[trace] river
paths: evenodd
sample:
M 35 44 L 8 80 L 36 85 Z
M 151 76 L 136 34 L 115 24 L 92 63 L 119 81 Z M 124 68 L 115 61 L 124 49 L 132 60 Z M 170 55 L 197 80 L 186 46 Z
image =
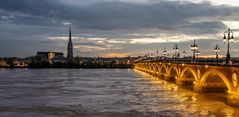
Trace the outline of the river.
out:
M 221 93 L 199 93 L 193 92 L 189 89 L 182 87 L 178 85 L 161 80 L 134 69 L 12 69 L 0 69 L 0 117 L 161 117 L 196 117 L 200 116 L 211 117 L 239 117 L 239 108 L 228 106 L 224 104 L 225 94 Z

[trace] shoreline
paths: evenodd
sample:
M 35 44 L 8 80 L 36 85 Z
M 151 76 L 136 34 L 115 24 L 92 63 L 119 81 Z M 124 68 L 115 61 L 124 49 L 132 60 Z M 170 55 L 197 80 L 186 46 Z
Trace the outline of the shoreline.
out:
M 0 67 L 0 69 L 134 69 L 133 65 L 132 67 Z

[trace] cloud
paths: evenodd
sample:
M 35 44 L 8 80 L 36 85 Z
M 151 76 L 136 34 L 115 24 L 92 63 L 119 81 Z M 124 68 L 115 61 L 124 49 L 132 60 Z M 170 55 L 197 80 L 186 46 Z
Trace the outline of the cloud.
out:
M 75 54 L 85 54 L 84 49 L 92 52 L 88 56 L 93 56 L 97 54 L 102 54 L 119 52 L 132 53 L 139 52 L 139 53 L 156 49 L 162 43 L 168 43 L 168 45 L 177 42 L 185 42 L 185 40 L 190 40 L 194 37 L 200 37 L 200 39 L 212 39 L 218 38 L 212 35 L 217 35 L 223 32 L 226 28 L 225 21 L 237 20 L 239 19 L 238 14 L 239 8 L 234 6 L 216 5 L 206 2 L 199 2 L 179 1 L 175 0 L 171 1 L 167 1 L 161 0 L 156 2 L 152 0 L 139 0 L 141 1 L 131 0 L 128 2 L 125 0 L 104 0 L 100 1 L 94 0 L 22 0 L 0 0 L 0 27 L 1 25 L 0 33 L 2 37 L 0 40 L 1 45 L 0 50 L 8 50 L 8 52 L 1 53 L 0 56 L 12 55 L 23 56 L 22 51 L 25 51 L 24 56 L 31 55 L 38 50 L 48 50 L 52 49 L 65 52 L 67 40 L 68 30 L 67 25 L 71 24 L 73 29 L 72 30 L 76 47 L 82 49 L 75 51 Z M 3 43 L 7 43 L 7 45 L 3 45 Z M 15 48 L 21 48 L 21 52 L 19 49 Z M 76 4 L 76 2 L 81 4 Z
M 42 25 L 43 21 L 47 25 L 51 23 L 50 19 L 66 20 L 70 21 L 74 25 L 78 26 L 78 28 L 88 29 L 111 30 L 125 29 L 136 30 L 139 28 L 155 28 L 163 30 L 179 30 L 179 29 L 189 25 L 192 30 L 198 26 L 210 29 L 219 28 L 223 28 L 225 27 L 222 22 L 214 21 L 207 22 L 203 21 L 200 23 L 195 23 L 187 21 L 188 19 L 198 17 L 216 17 L 229 16 L 234 9 L 223 6 L 214 6 L 207 2 L 197 4 L 188 2 L 168 1 L 163 1 L 153 4 L 138 4 L 122 2 L 105 2 L 105 1 L 79 7 L 66 5 L 63 4 L 58 0 L 54 2 L 53 1 L 45 0 L 34 1 L 30 0 L 10 0 L 6 1 L 0 1 L 0 8 L 10 12 L 18 12 L 23 15 L 17 17 L 16 22 L 20 22 L 24 24 L 37 24 Z M 208 25 L 212 25 L 215 27 L 208 27 Z M 219 32 L 216 29 L 215 32 Z M 68 23 L 70 22 L 64 21 Z

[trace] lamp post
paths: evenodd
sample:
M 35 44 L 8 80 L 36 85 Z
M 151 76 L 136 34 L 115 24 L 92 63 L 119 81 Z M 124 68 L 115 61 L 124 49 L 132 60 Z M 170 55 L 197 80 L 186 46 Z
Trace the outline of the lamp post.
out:
M 164 60 L 166 60 L 167 52 L 166 48 L 164 48 L 163 54 Z
M 177 56 L 177 58 L 180 58 L 180 53 L 178 51 Z
M 198 51 L 197 49 L 195 53 L 196 57 L 197 58 L 198 58 L 200 53 L 199 49 Z M 196 58 L 195 61 L 196 63 Z
M 223 39 L 224 43 L 227 43 L 227 49 L 226 60 L 226 64 L 229 65 L 230 57 L 230 52 L 229 54 L 230 49 L 229 51 L 230 47 L 230 43 L 233 43 L 234 40 L 233 33 L 229 27 L 224 33 L 224 35 Z
M 185 63 L 186 61 L 185 59 L 186 55 L 186 51 L 184 50 L 182 54 L 183 54 L 183 57 Z
M 183 57 L 184 59 L 186 55 L 186 51 L 184 49 L 183 53 Z
M 191 51 L 193 51 L 193 61 L 191 62 L 195 63 L 195 56 L 196 52 L 198 49 L 198 45 L 196 45 L 195 40 L 194 38 L 194 43 L 195 44 L 191 45 Z
M 216 53 L 216 60 L 218 66 L 218 53 L 220 50 L 220 48 L 218 44 L 217 43 L 214 49 L 214 50 Z
M 177 60 L 178 47 L 176 43 L 173 47 L 174 53 L 175 51 L 173 58 L 174 56 L 174 61 L 176 64 Z

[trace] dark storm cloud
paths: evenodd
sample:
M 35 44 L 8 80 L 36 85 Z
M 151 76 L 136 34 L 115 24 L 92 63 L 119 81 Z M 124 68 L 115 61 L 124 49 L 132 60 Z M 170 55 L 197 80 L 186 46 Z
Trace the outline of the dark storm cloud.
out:
M 207 34 L 215 34 L 225 29 L 226 27 L 220 20 L 226 20 L 229 18 L 238 19 L 237 12 L 239 11 L 237 7 L 221 6 L 217 6 L 213 5 L 208 2 L 197 3 L 173 1 L 162 1 L 150 4 L 138 4 L 112 1 L 110 2 L 105 1 L 80 5 L 74 5 L 66 4 L 60 0 L 0 0 L 0 33 L 1 37 L 0 42 L 2 45 L 0 48 L 2 50 L 8 50 L 8 52 L 1 52 L 0 56 L 12 54 L 19 55 L 23 55 L 15 48 L 21 48 L 22 51 L 27 50 L 24 56 L 33 54 L 38 50 L 48 50 L 45 48 L 58 48 L 59 51 L 64 51 L 66 42 L 59 41 L 54 42 L 48 38 L 51 37 L 67 36 L 67 29 L 63 24 L 66 22 L 71 22 L 74 29 L 73 31 L 75 36 L 81 36 L 85 33 L 91 34 L 91 38 L 106 38 L 109 40 L 113 40 L 139 38 L 154 38 L 158 35 L 146 35 L 147 33 L 188 34 L 202 35 Z M 99 47 L 105 47 L 106 45 L 99 44 L 91 41 L 81 40 L 82 45 L 87 45 Z M 108 41 L 104 41 L 105 44 L 113 44 Z M 126 51 L 130 46 L 125 46 Z M 32 45 L 33 49 L 29 50 Z M 132 34 L 137 32 L 137 35 Z M 119 44 L 123 46 L 124 48 L 124 44 Z M 5 46 L 4 43 L 8 43 Z
M 222 28 L 224 31 L 226 28 L 226 27 L 222 22 L 216 21 L 210 21 L 206 22 L 202 21 L 203 22 L 195 23 L 189 23 L 189 24 L 182 27 L 181 30 L 185 31 L 185 34 L 203 35 L 204 34 L 216 34 L 220 32 L 221 32 Z M 186 33 L 187 32 L 189 33 Z
M 30 15 L 28 16 L 20 16 L 16 17 L 15 22 L 26 24 L 36 24 L 43 25 L 44 23 L 51 24 L 51 18 L 58 21 L 62 21 L 66 20 L 71 22 L 81 28 L 98 29 L 103 30 L 126 29 L 149 28 L 156 28 L 164 30 L 178 30 L 184 26 L 191 25 L 187 28 L 201 28 L 216 29 L 225 28 L 221 22 L 217 22 L 209 21 L 211 22 L 193 23 L 188 21 L 188 19 L 198 17 L 206 17 L 229 16 L 236 8 L 231 8 L 224 6 L 214 6 L 207 2 L 198 4 L 187 2 L 169 1 L 165 1 L 153 4 L 138 4 L 119 2 L 101 2 L 88 5 L 76 6 L 71 6 L 62 4 L 59 0 L 51 1 L 53 0 L 0 0 L 0 8 L 10 12 L 17 12 Z

